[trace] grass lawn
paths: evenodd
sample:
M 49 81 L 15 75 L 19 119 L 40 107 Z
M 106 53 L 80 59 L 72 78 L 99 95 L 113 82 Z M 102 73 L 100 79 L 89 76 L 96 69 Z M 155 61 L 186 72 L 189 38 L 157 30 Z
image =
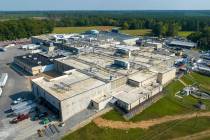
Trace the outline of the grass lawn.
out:
M 95 29 L 98 30 L 110 30 L 114 27 L 112 26 L 93 26 L 91 27 L 55 27 L 53 33 L 59 33 L 57 34 L 68 33 L 81 33 L 86 31 Z
M 203 75 L 202 75 L 198 73 L 192 72 L 194 73 L 192 73 L 185 75 L 181 78 L 186 84 L 191 85 L 195 83 L 200 84 L 201 89 L 203 89 L 209 91 L 210 91 L 210 77 Z
M 121 115 L 117 110 L 114 109 L 112 110 L 107 113 L 101 116 L 104 118 L 108 120 L 120 121 L 124 121 L 126 120 L 122 117 L 122 113 Z
M 150 29 L 138 29 L 136 30 L 121 30 L 120 32 L 131 35 L 136 36 L 141 36 L 150 35 L 152 30 Z
M 115 27 L 111 26 L 92 26 L 90 27 L 55 27 L 53 33 L 59 33 L 57 34 L 61 33 L 59 34 L 66 33 L 81 33 L 86 31 L 95 29 L 98 30 L 110 30 Z M 123 33 L 135 36 L 144 36 L 151 35 L 152 31 L 151 29 L 137 29 L 135 30 L 120 30 L 121 33 Z M 186 37 L 192 33 L 194 32 L 188 31 L 181 31 L 177 34 L 182 37 Z
M 134 30 L 121 30 L 122 33 L 129 34 L 135 36 L 146 36 L 147 34 L 147 36 L 150 35 L 151 35 L 152 31 L 151 29 L 138 29 Z M 194 32 L 192 31 L 181 31 L 177 34 L 182 37 L 186 37 L 190 35 L 190 34 Z
M 192 84 L 196 83 L 196 81 L 192 79 L 193 78 L 188 75 L 184 75 L 181 79 L 182 81 L 188 85 L 192 85 Z
M 193 31 L 181 31 L 177 34 L 182 37 L 186 37 L 193 33 Z
M 202 75 L 198 73 L 192 73 L 188 76 L 191 76 L 193 80 L 200 84 L 202 88 L 203 88 L 210 91 L 210 77 Z
M 63 138 L 62 140 L 84 140 L 82 139 L 89 140 L 148 140 L 152 139 L 157 140 L 164 140 L 184 136 L 203 131 L 210 129 L 210 118 L 204 117 L 200 118 L 195 118 L 183 121 L 184 120 L 175 121 L 166 123 L 159 125 L 154 126 L 147 130 L 139 129 L 134 129 L 124 130 L 105 128 L 100 128 L 93 123 L 93 122 L 80 129 L 79 130 L 68 135 Z

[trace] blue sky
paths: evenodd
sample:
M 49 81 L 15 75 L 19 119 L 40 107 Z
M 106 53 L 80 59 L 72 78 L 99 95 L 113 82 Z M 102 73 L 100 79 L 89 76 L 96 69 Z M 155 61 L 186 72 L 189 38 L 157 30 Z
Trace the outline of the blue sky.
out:
M 210 10 L 210 0 L 0 0 L 0 11 L 3 11 L 8 10 L 6 11 L 15 10 Z

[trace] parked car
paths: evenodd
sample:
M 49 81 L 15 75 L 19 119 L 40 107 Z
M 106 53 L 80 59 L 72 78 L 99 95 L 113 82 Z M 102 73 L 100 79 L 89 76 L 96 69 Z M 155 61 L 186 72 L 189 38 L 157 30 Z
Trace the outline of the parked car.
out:
M 42 120 L 42 124 L 46 125 L 47 124 L 51 121 L 47 118 L 45 118 Z
M 20 114 L 22 115 L 18 115 L 17 117 L 10 121 L 11 124 L 15 124 L 21 121 L 25 120 L 29 118 L 29 115 L 27 114 Z

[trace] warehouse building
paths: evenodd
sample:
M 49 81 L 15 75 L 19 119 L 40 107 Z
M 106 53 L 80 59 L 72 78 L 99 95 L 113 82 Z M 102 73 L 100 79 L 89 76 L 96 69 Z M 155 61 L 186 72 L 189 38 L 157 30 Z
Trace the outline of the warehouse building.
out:
M 54 61 L 55 59 L 65 57 L 62 55 L 58 55 L 52 56 L 54 55 L 49 55 L 42 53 L 37 53 L 33 54 L 29 54 L 21 56 L 18 56 L 14 57 L 14 59 L 13 63 L 25 71 L 33 75 L 36 75 L 43 72 L 49 71 L 54 69 Z
M 173 40 L 168 42 L 167 41 L 167 45 L 171 47 L 175 47 L 189 49 L 195 48 L 197 45 L 196 43 L 185 41 L 177 40 Z
M 46 79 L 42 77 L 37 79 L 34 79 L 32 84 L 33 90 L 34 95 L 38 98 L 40 98 L 44 100 L 53 106 L 58 113 L 59 111 L 59 115 L 62 121 L 66 120 L 75 114 L 87 108 L 91 105 L 91 99 L 97 96 L 99 96 L 110 92 L 110 84 L 107 84 L 102 81 L 92 78 L 84 74 L 74 70 L 70 73 L 70 74 L 49 80 Z

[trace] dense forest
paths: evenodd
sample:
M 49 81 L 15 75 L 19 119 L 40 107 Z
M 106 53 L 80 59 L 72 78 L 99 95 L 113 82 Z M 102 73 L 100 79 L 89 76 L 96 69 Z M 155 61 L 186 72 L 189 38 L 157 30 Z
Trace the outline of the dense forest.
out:
M 37 35 L 41 34 L 50 33 L 53 31 L 54 26 L 54 22 L 50 20 L 43 20 L 25 19 L 20 19 L 18 20 L 9 20 L 0 22 L 0 40 L 13 40 L 23 38 L 29 38 L 30 36 Z
M 187 37 L 188 39 L 194 42 L 197 42 L 200 49 L 206 50 L 210 50 L 210 28 L 207 28 L 205 29 L 201 32 L 197 32 L 193 33 Z
M 197 32 L 193 34 L 188 38 L 196 42 L 200 41 L 202 45 L 208 45 L 204 40 L 209 40 L 209 38 L 204 39 L 204 36 L 208 35 L 209 33 L 208 27 L 210 26 L 210 11 L 47 11 L 43 12 L 35 11 L 33 12 L 0 12 L 1 21 L 0 24 L 0 40 L 9 40 L 21 38 L 25 37 L 29 37 L 32 35 L 36 35 L 40 34 L 49 33 L 53 31 L 54 26 L 61 27 L 87 26 L 110 26 L 121 27 L 121 29 L 152 29 L 152 34 L 155 36 L 177 36 L 179 31 L 193 31 Z

